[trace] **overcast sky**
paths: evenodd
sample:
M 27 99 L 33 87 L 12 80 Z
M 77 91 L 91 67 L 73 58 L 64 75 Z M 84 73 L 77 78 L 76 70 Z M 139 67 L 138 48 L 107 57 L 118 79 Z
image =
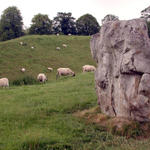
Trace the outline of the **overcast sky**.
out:
M 71 12 L 73 17 L 77 19 L 81 16 L 87 13 L 88 13 L 94 16 L 101 25 L 101 19 L 103 19 L 105 15 L 109 14 L 113 14 L 119 17 L 120 20 L 124 20 L 136 18 L 140 17 L 140 12 L 147 7 L 150 6 L 150 0 L 0 0 L 0 15 L 2 14 L 3 10 L 10 6 L 17 6 L 20 11 L 23 18 L 24 25 L 29 27 L 31 23 L 31 19 L 32 19 L 34 15 L 39 14 L 37 13 L 47 14 L 51 20 L 57 15 L 57 12 Z

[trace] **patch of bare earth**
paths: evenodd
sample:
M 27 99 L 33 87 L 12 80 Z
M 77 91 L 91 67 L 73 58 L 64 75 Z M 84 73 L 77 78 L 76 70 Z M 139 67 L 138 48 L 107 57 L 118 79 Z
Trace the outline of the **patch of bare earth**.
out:
M 150 123 L 141 123 L 130 120 L 126 118 L 120 117 L 111 117 L 104 115 L 106 114 L 101 113 L 100 109 L 97 105 L 97 107 L 92 107 L 94 108 L 87 109 L 80 111 L 75 112 L 73 115 L 77 117 L 85 119 L 88 123 L 94 123 L 97 125 L 105 127 L 106 129 L 114 134 L 121 135 L 121 136 L 125 136 L 128 138 L 135 138 L 140 140 L 145 139 L 146 139 L 150 138 Z

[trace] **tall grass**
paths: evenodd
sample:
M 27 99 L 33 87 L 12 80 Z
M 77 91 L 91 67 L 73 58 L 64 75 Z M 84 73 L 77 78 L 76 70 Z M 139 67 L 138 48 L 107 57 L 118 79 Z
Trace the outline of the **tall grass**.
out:
M 25 77 L 18 79 L 15 80 L 11 82 L 11 85 L 15 85 L 17 86 L 24 85 L 28 85 L 37 84 L 40 82 L 36 81 L 38 80 L 31 76 L 25 76 Z

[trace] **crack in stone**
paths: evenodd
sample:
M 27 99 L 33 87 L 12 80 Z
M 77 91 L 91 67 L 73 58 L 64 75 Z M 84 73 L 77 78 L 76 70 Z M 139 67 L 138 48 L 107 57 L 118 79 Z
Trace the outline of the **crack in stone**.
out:
M 112 83 L 111 88 L 111 105 L 115 116 L 117 116 L 116 112 L 114 107 L 115 107 L 114 97 L 113 92 L 114 94 L 114 85 Z

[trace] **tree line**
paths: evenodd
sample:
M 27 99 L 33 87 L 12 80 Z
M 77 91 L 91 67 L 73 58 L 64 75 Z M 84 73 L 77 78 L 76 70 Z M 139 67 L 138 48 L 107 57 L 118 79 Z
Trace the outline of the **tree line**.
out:
M 62 34 L 66 35 L 70 34 L 75 35 L 91 35 L 96 33 L 99 32 L 100 27 L 95 17 L 94 17 L 90 14 L 86 14 L 80 17 L 76 20 L 72 15 L 72 13 L 68 13 L 58 12 L 56 17 L 52 20 L 47 15 L 39 13 L 32 18 L 32 22 L 30 27 L 27 30 L 23 29 L 23 23 L 21 14 L 20 10 L 17 7 L 13 6 L 9 7 L 3 11 L 3 12 L 0 19 L 0 41 L 4 41 L 12 39 L 28 34 L 37 34 L 41 35 L 45 34 L 49 35 L 50 34 Z

